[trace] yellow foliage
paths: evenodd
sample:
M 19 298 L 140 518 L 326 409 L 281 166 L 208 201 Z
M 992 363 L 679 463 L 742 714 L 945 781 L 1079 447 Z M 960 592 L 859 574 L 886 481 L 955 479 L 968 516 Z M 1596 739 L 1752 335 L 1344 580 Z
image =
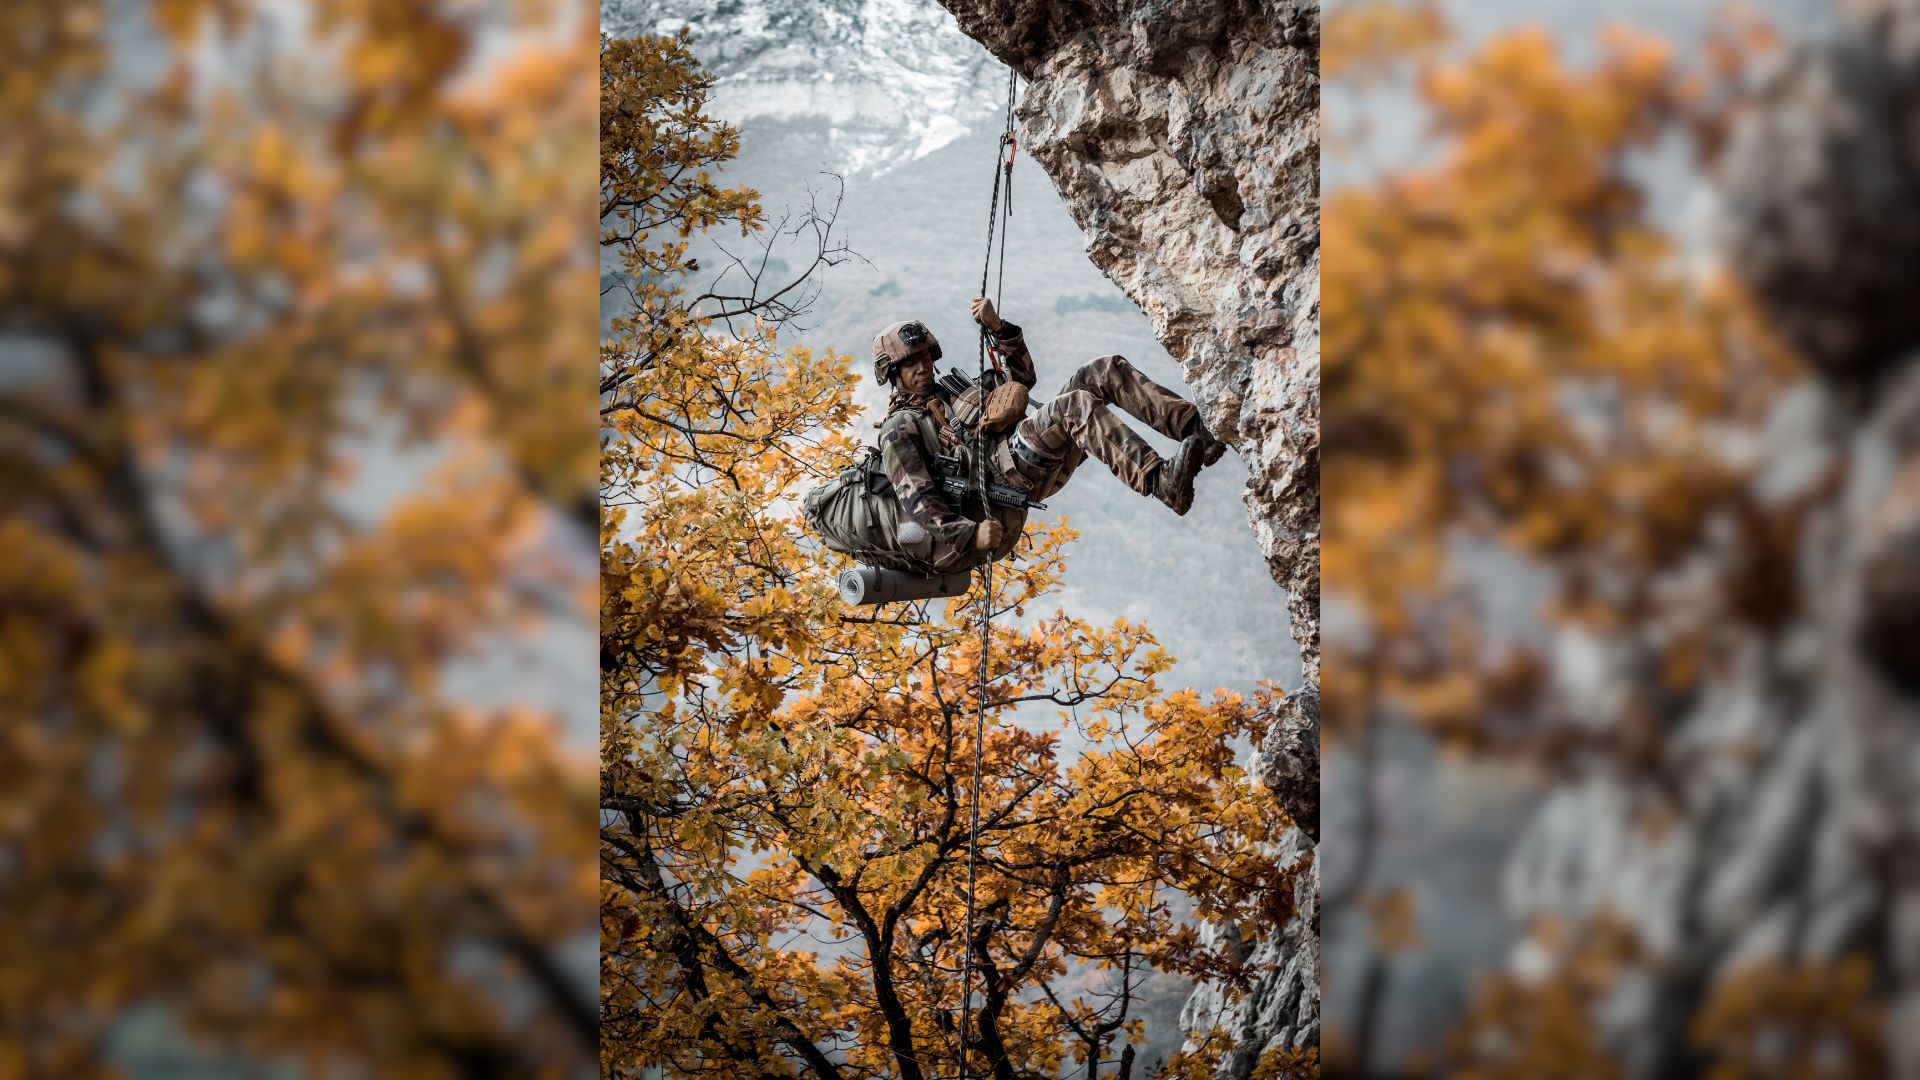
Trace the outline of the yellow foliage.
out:
M 1873 995 L 1874 970 L 1871 960 L 1856 954 L 1833 964 L 1762 964 L 1735 973 L 1720 982 L 1691 1023 L 1692 1042 L 1714 1062 L 1707 1074 L 1713 1080 L 1761 1080 L 1774 1077 L 1833 1078 L 1883 1075 L 1887 1072 L 1885 1008 Z
M 1372 934 L 1372 948 L 1375 953 L 1383 955 L 1413 951 L 1422 947 L 1423 943 L 1418 927 L 1418 900 L 1411 890 L 1402 888 L 1384 891 L 1366 901 L 1373 919 Z
M 1598 1003 L 1612 990 L 1623 966 L 1638 958 L 1631 936 L 1609 922 L 1601 921 L 1573 936 L 1555 922 L 1535 926 L 1533 947 L 1550 957 L 1551 970 L 1545 977 L 1526 979 L 1503 975 L 1485 978 L 1461 1027 L 1449 1039 L 1440 1071 L 1463 1080 L 1520 1080 L 1528 1077 L 1602 1080 L 1628 1075 L 1605 1043 L 1595 1016 Z
M 1262 1054 L 1250 1075 L 1250 1080 L 1317 1080 L 1320 1076 L 1320 1047 L 1271 1047 Z
M 1540 620 L 1607 634 L 1656 628 L 1665 654 L 1643 678 L 1615 680 L 1629 696 L 1680 701 L 1727 662 L 1728 627 L 1775 631 L 1795 613 L 1791 542 L 1804 504 L 1762 505 L 1739 447 L 1800 368 L 1769 333 L 1764 312 L 1718 268 L 1688 263 L 1639 179 L 1652 153 L 1677 151 L 1709 163 L 1722 141 L 1743 72 L 1775 42 L 1756 21 L 1723 17 L 1698 58 L 1677 59 L 1663 43 L 1622 29 L 1607 32 L 1590 67 L 1570 69 L 1543 30 L 1505 34 L 1451 57 L 1433 5 L 1365 3 L 1328 12 L 1329 73 L 1351 89 L 1404 73 L 1429 119 L 1434 151 L 1426 163 L 1329 195 L 1323 226 L 1325 485 L 1324 595 L 1356 616 L 1363 631 L 1327 643 L 1325 702 L 1334 739 L 1399 714 L 1460 745 L 1507 752 L 1556 750 L 1542 697 L 1548 635 L 1499 642 L 1484 628 L 1478 585 L 1458 555 L 1524 572 L 1541 598 Z M 1682 979 L 1640 955 L 1627 935 L 1604 919 L 1572 930 L 1538 931 L 1552 970 L 1539 980 L 1490 979 L 1446 1052 L 1447 1070 L 1462 1077 L 1601 1077 L 1625 1074 L 1597 1020 L 1605 996 L 1629 968 L 1654 980 Z M 1872 1075 L 1865 977 L 1858 966 L 1797 966 L 1732 977 L 1692 1020 L 1697 1055 L 1721 1075 L 1815 1075 L 1816 1058 L 1845 1075 Z M 1607 726 L 1564 734 L 1590 758 L 1612 751 L 1627 770 L 1645 765 L 1666 730 L 1636 697 Z M 1403 917 L 1378 925 L 1378 953 L 1406 946 Z
M 538 618 L 588 618 L 578 530 L 592 521 L 592 434 L 580 412 L 596 305 L 586 170 L 592 136 L 591 39 L 558 34 L 550 16 L 426 0 L 325 5 L 295 34 L 288 5 L 235 0 L 126 6 L 83 0 L 25 0 L 0 7 L 0 35 L 13 45 L 0 94 L 0 288 L 11 357 L 0 394 L 0 737 L 0 1074 L 103 1075 L 120 1022 L 149 1007 L 196 1046 L 326 1071 L 448 1077 L 479 1059 L 528 1075 L 576 1070 L 595 1041 L 591 998 L 554 958 L 586 931 L 590 761 L 562 749 L 554 716 L 460 705 L 442 682 L 449 668 L 519 641 Z M 509 47 L 524 93 L 493 95 L 475 45 L 484 36 Z M 381 498 L 354 482 L 356 458 L 389 470 Z
M 1321 71 L 1323 79 L 1342 80 L 1344 85 L 1362 84 L 1446 43 L 1449 34 L 1437 4 L 1430 2 L 1411 3 L 1388 0 L 1362 0 L 1325 13 L 1321 47 Z

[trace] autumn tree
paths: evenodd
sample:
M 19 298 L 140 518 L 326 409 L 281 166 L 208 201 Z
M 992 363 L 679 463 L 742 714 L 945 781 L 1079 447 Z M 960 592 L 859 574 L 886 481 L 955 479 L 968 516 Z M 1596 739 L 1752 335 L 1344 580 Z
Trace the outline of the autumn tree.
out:
M 1328 733 L 1369 763 L 1378 729 L 1408 719 L 1454 749 L 1524 761 L 1552 779 L 1605 772 L 1631 778 L 1633 815 L 1652 835 L 1685 813 L 1687 772 L 1710 768 L 1711 751 L 1675 753 L 1675 728 L 1706 682 L 1729 671 L 1748 642 L 1772 639 L 1803 611 L 1792 571 L 1800 523 L 1827 487 L 1814 483 L 1790 498 L 1767 495 L 1752 441 L 1799 367 L 1770 330 L 1765 312 L 1726 272 L 1683 247 L 1646 185 L 1646 161 L 1658 150 L 1709 166 L 1740 102 L 1740 73 L 1771 44 L 1763 27 L 1725 18 L 1695 64 L 1680 64 L 1660 42 L 1616 29 L 1583 71 L 1564 64 L 1544 31 L 1512 33 L 1455 54 L 1435 5 L 1364 3 L 1331 14 L 1323 57 L 1329 76 L 1353 89 L 1404 79 L 1430 123 L 1426 160 L 1376 169 L 1328 200 L 1324 224 L 1326 480 L 1325 596 L 1353 616 L 1350 633 L 1330 637 L 1325 669 Z M 1824 1030 L 1855 1075 L 1871 1074 L 1875 1058 L 1843 1013 L 1859 1000 L 1860 974 L 1768 965 L 1715 987 L 1693 941 L 1680 957 L 1657 958 L 1623 924 L 1599 918 L 1591 925 L 1538 924 L 1526 930 L 1549 975 L 1492 977 L 1436 1060 L 1443 1069 L 1478 1076 L 1694 1075 L 1709 1067 L 1744 1076 L 1756 1033 L 1773 1026 L 1813 1047 Z M 1605 687 L 1618 700 L 1570 703 L 1548 684 L 1553 635 L 1500 628 L 1468 566 L 1494 560 L 1523 569 L 1542 601 L 1529 618 L 1585 641 L 1638 643 Z M 1409 942 L 1378 930 L 1414 900 L 1368 880 L 1372 819 L 1363 812 L 1359 846 L 1329 878 L 1329 905 L 1377 925 L 1365 970 L 1340 973 L 1366 986 L 1329 1062 L 1365 1074 L 1384 964 Z M 1606 1001 L 1632 978 L 1655 989 L 1658 1013 L 1636 1067 L 1600 1029 Z M 1796 980 L 1844 992 L 1847 1007 L 1814 1008 L 1784 987 Z
M 734 153 L 736 133 L 705 115 L 706 77 L 682 39 L 644 38 L 602 45 L 602 238 L 622 259 L 621 310 L 602 349 L 602 930 L 602 1069 L 613 1077 L 661 1066 L 671 1076 L 951 1077 L 968 1052 L 974 1076 L 1131 1075 L 1142 1021 L 1131 1010 L 1148 971 L 1243 980 L 1237 955 L 1212 951 L 1173 913 L 1176 892 L 1192 898 L 1195 917 L 1238 923 L 1251 943 L 1285 922 L 1299 865 L 1283 863 L 1267 847 L 1290 823 L 1235 762 L 1273 709 L 1273 694 L 1202 696 L 1162 685 L 1171 659 L 1139 625 L 1092 626 L 1059 609 L 1042 615 L 1073 534 L 1065 523 L 1034 524 L 989 596 L 848 612 L 830 587 L 838 563 L 805 534 L 795 511 L 801 496 L 851 458 L 852 378 L 846 357 L 776 342 L 789 290 L 695 285 L 692 244 L 707 230 L 752 241 L 771 231 L 751 191 L 723 187 L 710 170 Z M 834 249 L 816 218 L 801 239 L 829 256 Z M 983 651 L 978 613 L 990 602 L 994 621 Z
M 590 926 L 589 760 L 564 750 L 551 712 L 454 693 L 450 670 L 511 653 L 535 627 L 590 618 L 586 535 L 594 515 L 593 440 L 583 421 L 593 312 L 590 41 L 560 12 L 425 1 L 314 6 L 185 0 L 150 6 L 28 0 L 0 12 L 8 52 L 0 114 L 0 320 L 8 339 L 0 403 L 0 1075 L 108 1076 L 139 1051 L 120 1038 L 129 1017 L 154 1015 L 200 1050 L 232 1060 L 395 1075 L 561 1075 L 589 1058 L 596 1034 L 591 992 L 560 957 Z

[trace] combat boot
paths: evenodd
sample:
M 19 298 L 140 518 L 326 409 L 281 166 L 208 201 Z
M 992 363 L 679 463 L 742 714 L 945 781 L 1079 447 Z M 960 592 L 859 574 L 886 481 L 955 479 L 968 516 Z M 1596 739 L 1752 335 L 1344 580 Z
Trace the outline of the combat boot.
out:
M 1161 463 L 1155 472 L 1152 494 L 1179 515 L 1184 516 L 1192 507 L 1195 479 L 1203 464 L 1205 448 L 1197 438 L 1191 436 L 1182 442 L 1172 458 Z
M 1227 446 L 1210 432 L 1196 415 L 1189 431 L 1182 442 L 1186 443 L 1197 442 L 1200 448 L 1202 465 L 1209 467 L 1217 463 L 1225 453 Z

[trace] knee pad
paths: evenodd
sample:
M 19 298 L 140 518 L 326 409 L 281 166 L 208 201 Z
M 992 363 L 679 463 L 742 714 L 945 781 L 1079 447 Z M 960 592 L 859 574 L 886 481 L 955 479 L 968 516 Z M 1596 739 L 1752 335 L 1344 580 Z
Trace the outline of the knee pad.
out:
M 1006 442 L 1011 464 L 1025 478 L 1031 480 L 1051 471 L 1061 461 L 1063 454 L 1062 450 L 1045 447 L 1028 438 L 1023 425 L 1013 432 Z

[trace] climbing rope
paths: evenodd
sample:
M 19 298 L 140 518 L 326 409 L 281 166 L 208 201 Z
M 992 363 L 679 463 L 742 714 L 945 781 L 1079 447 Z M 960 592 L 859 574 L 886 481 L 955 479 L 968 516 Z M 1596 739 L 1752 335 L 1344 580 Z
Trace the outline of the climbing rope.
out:
M 970 1076 L 966 1047 L 972 1016 L 972 947 L 974 938 L 976 874 L 985 707 L 988 685 L 988 664 L 992 611 L 993 560 L 990 556 L 983 566 L 980 617 L 980 646 L 967 853 L 967 878 L 965 924 L 962 944 L 963 964 L 963 999 L 959 1038 L 959 1078 L 965 1080 Z M 985 297 L 989 274 L 993 267 L 996 228 L 999 224 L 999 276 L 994 293 L 997 311 L 1004 285 L 1005 223 L 1011 212 L 1011 171 L 1017 146 L 1014 130 L 1014 109 L 1017 91 L 1017 74 L 1010 68 L 1002 134 L 996 156 L 993 187 L 988 216 L 987 247 L 979 295 Z M 975 425 L 973 486 L 984 516 L 993 510 L 986 496 L 986 434 L 984 424 Z M 980 331 L 976 378 L 984 402 L 984 388 L 990 333 L 983 325 Z M 1001 194 L 1003 176 L 1006 184 L 1006 200 L 1003 207 Z M 999 368 L 996 348 L 995 367 Z

